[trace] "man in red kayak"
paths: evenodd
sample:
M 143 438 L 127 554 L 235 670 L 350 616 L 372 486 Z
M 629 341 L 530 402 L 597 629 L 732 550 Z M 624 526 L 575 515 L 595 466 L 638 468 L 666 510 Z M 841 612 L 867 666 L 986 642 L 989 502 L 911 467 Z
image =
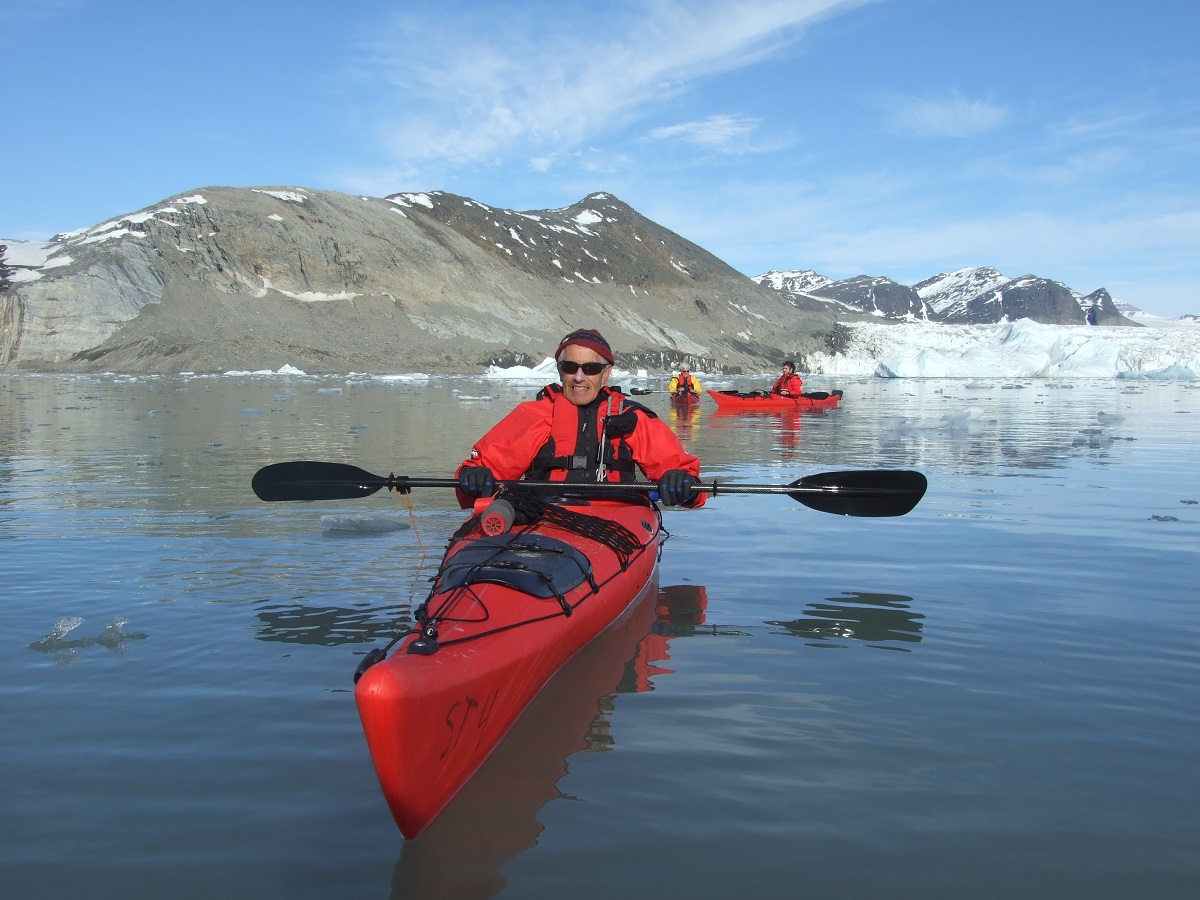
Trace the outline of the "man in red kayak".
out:
M 669 390 L 672 395 L 683 396 L 699 396 L 702 389 L 699 381 L 691 375 L 689 363 L 685 362 L 680 365 L 680 372 L 672 377 L 669 383 Z
M 517 480 L 581 482 L 634 482 L 636 466 L 656 486 L 663 505 L 697 507 L 704 504 L 706 494 L 694 491 L 699 484 L 699 459 L 685 450 L 673 431 L 652 412 L 607 385 L 615 358 L 608 343 L 597 330 L 581 329 L 564 336 L 555 354 L 561 383 L 546 385 L 533 400 L 521 403 L 477 442 L 457 472 L 459 505 L 471 507 L 476 497 L 494 494 L 497 481 Z
M 802 379 L 795 374 L 795 363 L 789 359 L 782 363 L 782 375 L 775 383 L 769 393 L 789 397 L 799 397 L 802 392 Z

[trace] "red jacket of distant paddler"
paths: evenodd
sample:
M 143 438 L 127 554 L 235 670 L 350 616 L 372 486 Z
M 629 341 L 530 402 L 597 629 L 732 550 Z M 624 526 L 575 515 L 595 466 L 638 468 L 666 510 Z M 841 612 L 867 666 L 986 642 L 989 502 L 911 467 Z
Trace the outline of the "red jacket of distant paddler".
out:
M 796 397 L 800 396 L 802 392 L 802 380 L 797 374 L 785 372 L 775 383 L 770 393 Z
M 605 481 L 635 481 L 635 467 L 652 483 L 671 469 L 681 469 L 699 478 L 700 459 L 686 451 L 673 431 L 653 412 L 629 400 L 618 391 L 605 385 L 592 403 L 577 407 L 564 397 L 561 385 L 551 384 L 542 389 L 535 400 L 521 403 L 477 442 L 459 470 L 472 466 L 488 465 L 497 481 L 524 479 L 540 481 L 596 482 L 599 463 L 599 434 L 604 434 Z M 476 499 L 459 491 L 458 500 L 463 508 L 470 508 Z M 697 492 L 686 506 L 698 507 L 704 504 L 706 494 Z

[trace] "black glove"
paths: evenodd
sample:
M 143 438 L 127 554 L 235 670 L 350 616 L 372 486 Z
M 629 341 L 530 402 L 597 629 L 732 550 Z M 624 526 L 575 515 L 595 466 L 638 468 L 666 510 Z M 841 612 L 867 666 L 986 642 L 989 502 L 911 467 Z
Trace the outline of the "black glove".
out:
M 496 486 L 493 474 L 488 466 L 472 466 L 461 469 L 458 478 L 459 489 L 466 494 L 474 496 L 483 496 L 493 494 Z
M 665 473 L 658 481 L 657 488 L 660 500 L 666 506 L 676 506 L 682 504 L 692 498 L 695 488 L 699 487 L 700 483 L 699 479 L 684 470 L 674 469 Z

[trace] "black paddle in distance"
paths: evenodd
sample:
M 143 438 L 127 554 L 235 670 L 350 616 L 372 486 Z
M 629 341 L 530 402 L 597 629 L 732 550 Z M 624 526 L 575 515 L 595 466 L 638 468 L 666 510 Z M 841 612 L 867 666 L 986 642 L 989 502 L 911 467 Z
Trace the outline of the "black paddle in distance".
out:
M 915 507 L 926 491 L 927 479 L 922 473 L 911 470 L 852 470 L 813 474 L 787 484 L 747 484 L 713 481 L 701 483 L 696 490 L 715 496 L 722 494 L 784 494 L 810 508 L 831 514 L 862 517 L 892 517 L 905 515 Z M 251 481 L 254 493 L 263 501 L 308 501 L 352 499 L 368 496 L 384 488 L 407 494 L 412 488 L 454 488 L 459 485 L 456 479 L 388 475 L 384 478 L 349 464 L 312 461 L 293 461 L 269 465 L 258 470 Z M 586 482 L 576 483 L 533 481 L 499 482 L 505 489 L 548 488 L 578 494 L 639 491 L 648 493 L 656 490 L 656 485 L 645 483 Z

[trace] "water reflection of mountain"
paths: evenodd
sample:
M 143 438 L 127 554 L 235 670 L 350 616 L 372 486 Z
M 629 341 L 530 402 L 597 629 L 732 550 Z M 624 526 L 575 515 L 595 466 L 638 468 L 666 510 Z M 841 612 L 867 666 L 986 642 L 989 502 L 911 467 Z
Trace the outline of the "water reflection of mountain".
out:
M 410 603 L 397 603 L 362 609 L 350 609 L 338 607 L 319 607 L 296 605 L 262 607 L 255 613 L 260 623 L 256 636 L 261 640 L 327 646 L 369 643 L 383 639 L 390 639 L 411 617 Z
M 761 415 L 730 415 L 707 406 L 704 437 L 697 450 L 709 470 L 754 459 L 788 466 L 802 443 L 804 461 L 837 460 L 847 468 L 899 465 L 991 474 L 1009 469 L 1052 470 L 1063 468 L 1082 456 L 1106 465 L 1136 433 L 1136 416 L 1178 411 L 1179 388 L 1041 380 L 934 379 L 874 380 L 850 379 L 839 386 L 846 390 L 841 408 L 826 415 L 801 416 L 794 425 Z M 733 379 L 736 387 L 751 386 L 745 379 Z
M 465 404 L 456 400 L 455 389 L 479 393 L 478 379 L 395 381 L 343 376 L 89 378 L 24 376 L 0 386 L 0 439 L 18 461 L 0 475 L 5 490 L 53 492 L 63 506 L 189 512 L 214 518 L 149 522 L 155 529 L 209 527 L 222 534 L 255 537 L 265 516 L 274 518 L 273 527 L 311 528 L 307 519 L 342 509 L 286 510 L 256 501 L 248 480 L 262 464 L 300 458 L 351 461 L 380 472 L 402 467 L 406 475 L 447 475 L 503 409 L 532 396 L 537 386 L 489 384 L 495 404 Z M 745 467 L 807 466 L 872 467 L 937 467 L 946 471 L 993 474 L 1007 469 L 1054 470 L 1082 457 L 1104 464 L 1120 457 L 1124 444 L 1145 432 L 1145 422 L 1175 418 L 1186 389 L 1178 384 L 1027 380 L 838 378 L 845 395 L 840 411 L 786 421 L 782 417 L 720 416 L 707 398 L 686 416 L 673 418 L 665 395 L 655 393 L 645 398 L 703 460 L 706 474 Z M 435 489 L 414 498 L 420 511 L 455 509 L 453 494 Z M 731 380 L 730 387 L 763 387 L 762 380 L 746 377 Z M 822 390 L 835 385 L 819 380 L 811 386 Z
M 828 598 L 827 602 L 809 604 L 806 610 L 808 616 L 790 621 L 770 621 L 766 623 L 793 635 L 809 640 L 815 646 L 846 647 L 845 640 L 860 640 L 874 647 L 909 652 L 907 648 L 891 645 L 895 643 L 920 643 L 923 615 L 911 612 L 908 607 L 913 598 L 897 595 L 856 592 L 849 592 L 848 597 Z

